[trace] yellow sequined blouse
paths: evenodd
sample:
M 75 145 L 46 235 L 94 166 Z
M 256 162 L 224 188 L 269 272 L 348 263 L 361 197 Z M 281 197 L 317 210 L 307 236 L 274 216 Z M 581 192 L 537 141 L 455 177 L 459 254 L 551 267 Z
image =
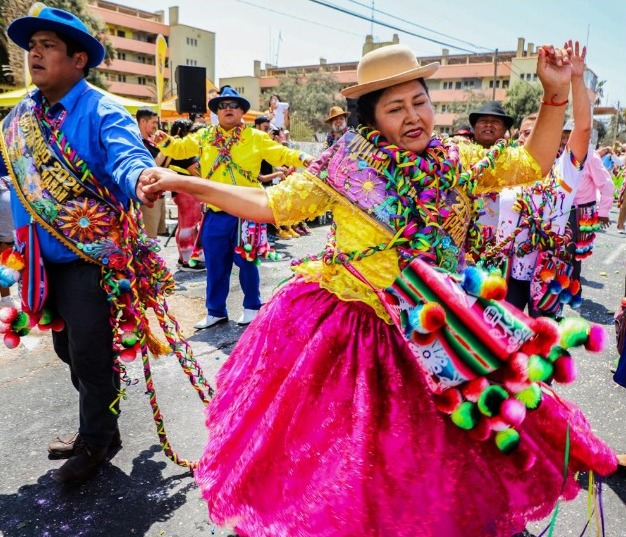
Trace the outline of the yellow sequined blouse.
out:
M 312 219 L 331 210 L 336 224 L 336 248 L 343 253 L 360 252 L 375 245 L 388 243 L 390 239 L 388 232 L 360 210 L 332 191 L 307 171 L 293 174 L 279 184 L 266 190 L 271 208 L 277 225 L 292 225 L 306 219 Z M 309 281 L 315 282 L 344 301 L 361 301 L 371 306 L 379 317 L 393 324 L 373 290 L 354 276 L 340 264 L 327 264 L 319 260 L 309 260 L 295 266 L 294 271 Z M 497 159 L 494 168 L 485 170 L 478 180 L 477 192 L 496 191 L 508 186 L 531 184 L 541 178 L 540 168 L 531 155 L 522 147 L 507 147 Z M 392 248 L 352 262 L 353 266 L 366 277 L 375 288 L 384 288 L 390 285 L 400 272 L 397 250 Z M 485 156 L 485 149 L 474 144 L 463 144 L 459 148 L 463 169 Z

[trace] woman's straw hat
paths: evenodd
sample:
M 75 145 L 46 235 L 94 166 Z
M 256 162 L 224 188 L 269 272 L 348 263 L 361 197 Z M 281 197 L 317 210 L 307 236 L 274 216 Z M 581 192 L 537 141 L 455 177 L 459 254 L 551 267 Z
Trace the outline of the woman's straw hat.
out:
M 357 76 L 358 84 L 341 90 L 342 95 L 349 98 L 357 98 L 368 93 L 420 78 L 427 78 L 434 74 L 441 64 L 436 62 L 421 66 L 410 48 L 404 45 L 394 44 L 373 50 L 362 57 L 357 68 Z

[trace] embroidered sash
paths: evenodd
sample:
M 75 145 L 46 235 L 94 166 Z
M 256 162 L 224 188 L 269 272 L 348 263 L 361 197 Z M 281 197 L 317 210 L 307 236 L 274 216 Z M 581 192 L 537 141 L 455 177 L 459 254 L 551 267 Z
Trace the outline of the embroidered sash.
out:
M 389 164 L 388 155 L 376 148 L 358 132 L 348 131 L 328 152 L 328 161 L 320 160 L 321 164 L 314 164 L 306 171 L 316 182 L 341 202 L 358 209 L 372 223 L 389 235 L 392 243 L 396 233 L 392 220 L 398 217 L 396 209 L 397 198 L 387 195 L 386 188 L 388 181 L 386 170 Z M 440 206 L 446 208 L 447 215 L 443 219 L 440 230 L 442 236 L 436 264 L 450 270 L 454 270 L 459 259 L 459 253 L 463 248 L 472 210 L 472 203 L 465 193 L 459 189 L 453 188 L 445 192 L 441 192 Z M 325 169 L 321 168 L 326 163 Z
M 124 362 L 141 357 L 146 385 L 160 442 L 166 455 L 174 462 L 185 467 L 195 467 L 195 462 L 180 458 L 172 448 L 166 434 L 153 383 L 148 351 L 155 355 L 173 353 L 202 401 L 206 404 L 213 392 L 182 333 L 176 320 L 169 311 L 165 298 L 174 288 L 174 280 L 164 261 L 156 253 L 157 245 L 146 237 L 138 209 L 131 203 L 127 209 L 95 178 L 84 162 L 72 149 L 54 121 L 48 124 L 38 118 L 36 104 L 27 96 L 4 120 L 0 129 L 0 150 L 9 170 L 16 194 L 34 220 L 83 259 L 99 264 L 102 268 L 101 284 L 110 306 L 113 341 L 114 368 L 127 386 L 135 383 L 126 375 Z M 146 312 L 152 309 L 167 341 L 167 346 L 153 335 Z M 120 399 L 126 398 L 125 388 L 109 406 L 115 414 Z M 63 157 L 59 156 L 51 144 L 56 144 Z
M 129 263 L 129 252 L 123 248 L 121 242 L 123 234 L 121 228 L 120 209 L 94 184 L 79 177 L 66 161 L 61 159 L 48 143 L 46 131 L 34 114 L 32 101 L 24 99 L 2 123 L 3 151 L 12 168 L 12 177 L 16 194 L 35 221 L 83 259 L 105 266 L 120 269 Z M 136 221 L 137 217 L 133 204 L 129 220 Z

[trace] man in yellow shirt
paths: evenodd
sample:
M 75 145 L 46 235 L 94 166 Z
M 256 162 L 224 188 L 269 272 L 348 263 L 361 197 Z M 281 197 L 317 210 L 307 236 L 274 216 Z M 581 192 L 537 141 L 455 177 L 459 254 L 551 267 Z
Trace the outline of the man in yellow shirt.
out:
M 258 178 L 262 159 L 275 166 L 308 166 L 314 158 L 296 150 L 290 149 L 274 141 L 264 132 L 244 125 L 242 121 L 244 114 L 250 109 L 250 103 L 233 89 L 228 86 L 217 96 L 208 101 L 209 109 L 218 116 L 219 125 L 210 125 L 181 139 L 175 139 L 162 132 L 156 134 L 155 139 L 162 153 L 175 159 L 183 159 L 196 156 L 200 158 L 201 176 L 213 181 L 253 188 L 262 188 Z M 207 282 L 206 299 L 207 315 L 194 326 L 198 330 L 210 327 L 228 320 L 226 301 L 228 295 L 233 262 L 239 267 L 239 280 L 244 294 L 243 315 L 236 321 L 241 325 L 247 325 L 255 318 L 261 306 L 259 271 L 257 265 L 242 258 L 235 250 L 241 240 L 241 223 L 239 219 L 208 204 L 201 234 L 207 272 Z

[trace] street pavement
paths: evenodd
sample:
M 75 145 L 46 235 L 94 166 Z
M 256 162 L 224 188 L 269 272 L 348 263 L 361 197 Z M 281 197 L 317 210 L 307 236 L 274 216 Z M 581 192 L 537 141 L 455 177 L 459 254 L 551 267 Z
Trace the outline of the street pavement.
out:
M 77 397 L 64 364 L 54 355 L 49 334 L 33 331 L 16 350 L 0 349 L 0 459 L 5 463 L 0 466 L 0 537 L 113 537 L 140 536 L 161 537 L 228 536 L 233 532 L 210 523 L 205 505 L 189 471 L 170 462 L 160 449 L 139 362 L 128 367 L 131 377 L 139 379 L 138 385 L 129 388 L 120 418 L 123 447 L 94 479 L 79 487 L 62 487 L 51 478 L 51 472 L 64 462 L 47 460 L 47 444 L 54 436 L 77 430 Z M 244 329 L 233 321 L 240 316 L 242 298 L 235 266 L 228 304 L 231 322 L 196 333 L 192 325 L 204 315 L 205 273 L 176 272 L 177 254 L 173 238 L 165 248 L 166 237 L 161 237 L 162 253 L 174 273 L 178 288 L 168 303 L 192 344 L 194 354 L 211 383 Z M 616 385 L 608 368 L 618 355 L 613 344 L 600 356 L 576 351 L 580 377 L 574 385 L 558 387 L 559 393 L 582 406 L 598 434 L 619 452 L 626 452 L 626 390 Z M 197 460 L 207 440 L 203 419 L 203 404 L 174 358 L 161 358 L 152 362 L 152 373 L 168 436 L 175 451 L 183 458 Z M 583 263 L 584 302 L 578 314 L 607 327 L 613 341 L 613 314 L 623 293 L 626 262 L 626 235 L 619 235 L 614 227 L 599 234 L 594 255 Z M 329 226 L 312 227 L 312 236 L 275 243 L 283 258 L 280 262 L 263 262 L 261 266 L 262 297 L 265 301 L 290 274 L 290 260 L 321 251 Z M 603 484 L 602 493 L 606 535 L 610 537 L 626 537 L 626 477 L 612 476 Z M 575 501 L 561 504 L 554 537 L 580 535 L 587 520 L 587 495 L 583 490 Z M 538 534 L 549 521 L 529 525 L 529 529 Z M 581 475 L 581 483 L 586 486 L 588 475 Z M 588 534 L 596 534 L 592 525 Z

